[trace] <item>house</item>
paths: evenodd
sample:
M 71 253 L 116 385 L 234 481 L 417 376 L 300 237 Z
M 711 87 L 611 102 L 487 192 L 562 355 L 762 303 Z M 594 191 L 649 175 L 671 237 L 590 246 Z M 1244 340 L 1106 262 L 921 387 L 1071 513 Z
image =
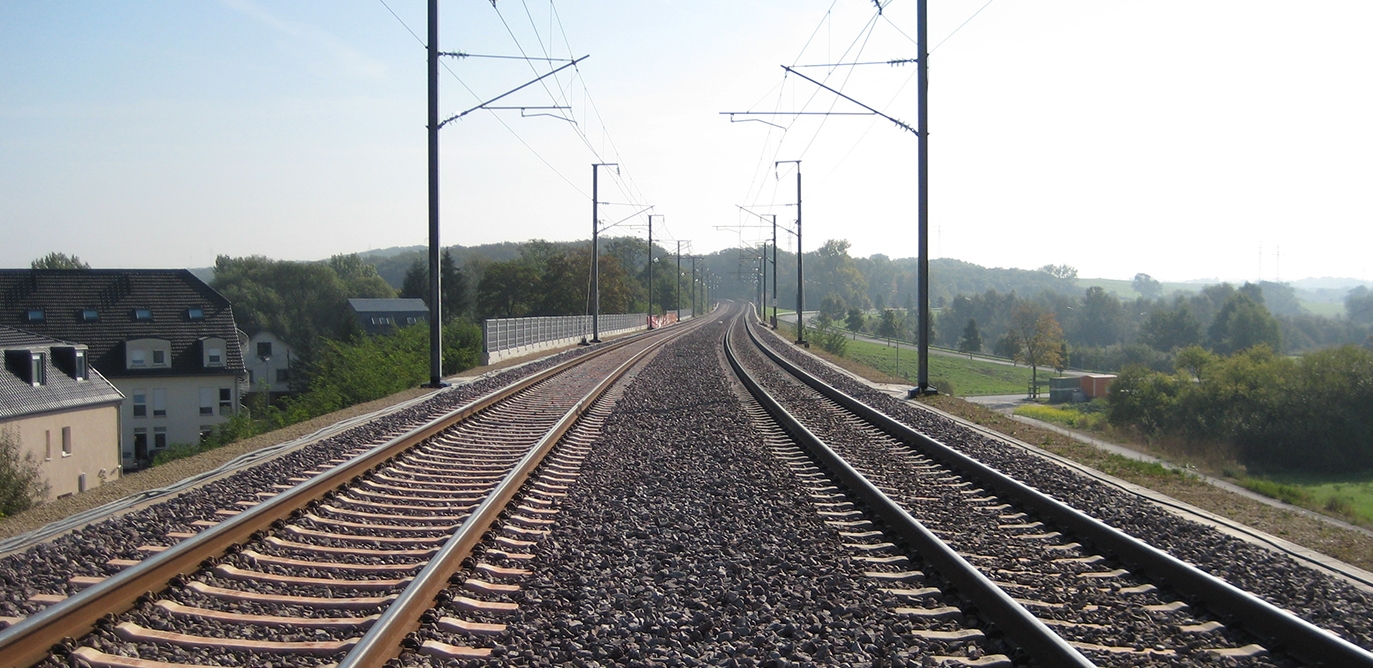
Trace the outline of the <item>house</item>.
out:
M 259 392 L 266 391 L 275 397 L 291 392 L 290 379 L 292 360 L 297 358 L 295 349 L 270 330 L 261 330 L 247 337 L 243 356 L 248 375 L 248 392 Z
M 0 270 L 0 324 L 87 346 L 87 360 L 126 397 L 120 410 L 122 460 L 126 470 L 148 463 L 156 451 L 176 443 L 193 443 L 235 414 L 240 402 L 240 379 L 246 380 L 242 351 L 229 301 L 186 270 Z
M 0 347 L 3 351 L 4 366 L 0 373 L 0 431 L 18 443 L 21 456 L 30 455 L 38 462 L 40 471 L 49 483 L 49 494 L 60 498 L 118 478 L 122 469 L 119 443 L 119 409 L 124 396 L 88 363 L 87 346 L 65 342 L 0 325 Z
M 354 298 L 348 300 L 349 307 L 355 315 L 359 324 L 367 334 L 382 334 L 391 332 L 398 328 L 428 321 L 429 309 L 423 300 L 415 298 L 373 299 Z

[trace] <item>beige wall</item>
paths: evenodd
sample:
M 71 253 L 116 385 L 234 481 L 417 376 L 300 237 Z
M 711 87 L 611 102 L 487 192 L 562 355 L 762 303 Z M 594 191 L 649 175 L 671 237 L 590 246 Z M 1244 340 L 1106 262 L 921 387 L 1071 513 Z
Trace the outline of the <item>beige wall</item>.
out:
M 8 429 L 20 440 L 21 452 L 31 453 L 40 464 L 40 470 L 50 484 L 49 499 L 80 491 L 80 476 L 85 473 L 86 490 L 119 478 L 121 463 L 119 449 L 119 407 L 113 403 L 105 406 L 28 416 L 0 424 L 0 428 Z M 69 454 L 63 454 L 63 428 L 71 429 L 71 449 Z
M 148 451 L 150 457 L 157 452 L 156 437 L 159 428 L 166 429 L 166 445 L 199 443 L 201 427 L 212 427 L 226 421 L 238 407 L 240 399 L 237 377 L 233 375 L 199 376 L 124 378 L 108 378 L 125 396 L 121 409 L 123 463 L 130 468 L 133 464 L 136 430 L 143 429 L 147 435 Z M 201 412 L 201 389 L 209 389 L 211 413 L 204 416 Z M 145 398 L 145 416 L 134 416 L 135 397 L 141 393 Z M 157 415 L 156 390 L 162 390 L 164 415 Z M 227 409 L 221 407 L 220 393 L 227 389 Z

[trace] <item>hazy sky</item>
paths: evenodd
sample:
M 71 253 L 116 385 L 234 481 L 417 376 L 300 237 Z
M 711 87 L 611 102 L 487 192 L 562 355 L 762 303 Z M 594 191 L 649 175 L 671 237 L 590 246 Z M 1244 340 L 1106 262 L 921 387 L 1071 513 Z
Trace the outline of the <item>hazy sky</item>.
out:
M 1257 0 L 937 0 L 931 2 L 931 254 L 1005 268 L 1071 263 L 1085 276 L 1128 278 L 1141 271 L 1166 280 L 1214 277 L 1231 280 L 1343 276 L 1368 280 L 1373 239 L 1373 4 L 1362 0 L 1283 2 Z M 98 267 L 206 267 L 219 254 L 304 259 L 426 241 L 425 51 L 409 30 L 425 35 L 423 0 L 266 0 L 95 2 L 4 0 L 0 16 L 0 266 L 22 266 L 53 249 L 75 254 Z M 619 162 L 622 171 L 601 170 L 602 220 L 611 225 L 652 204 L 667 224 L 655 226 L 655 241 L 689 240 L 698 253 L 757 242 L 764 234 L 736 204 L 794 220 L 795 169 L 773 161 L 802 159 L 805 249 L 831 238 L 848 238 L 854 255 L 915 256 L 915 136 L 885 120 L 862 116 L 759 117 L 774 123 L 731 123 L 719 111 L 862 111 L 779 67 L 914 58 L 915 0 L 890 0 L 880 17 L 871 0 L 497 0 L 444 0 L 440 48 L 476 54 L 591 57 L 576 67 L 500 101 L 507 106 L 568 105 L 561 117 L 522 117 L 518 110 L 476 112 L 442 129 L 443 242 L 471 245 L 507 240 L 588 238 L 592 162 Z M 556 66 L 513 60 L 449 58 L 441 79 L 443 118 L 460 113 Z M 914 65 L 801 69 L 900 120 L 916 123 Z M 607 233 L 644 235 L 642 214 Z

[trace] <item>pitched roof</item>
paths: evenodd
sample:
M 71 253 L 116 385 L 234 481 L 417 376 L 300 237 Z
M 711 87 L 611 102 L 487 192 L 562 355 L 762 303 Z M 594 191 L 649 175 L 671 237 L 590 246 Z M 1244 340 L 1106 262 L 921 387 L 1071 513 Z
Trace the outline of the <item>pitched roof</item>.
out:
M 228 300 L 186 270 L 44 270 L 0 269 L 0 324 L 89 346 L 89 364 L 102 370 L 107 377 L 178 375 L 204 375 L 208 373 L 243 373 L 244 367 L 231 306 Z M 158 338 L 170 341 L 171 357 L 169 367 L 131 370 L 126 368 L 123 343 L 139 338 Z M 199 340 L 208 337 L 225 339 L 225 368 L 210 370 L 203 368 Z
M 7 361 L 0 369 L 0 419 L 8 419 L 21 416 L 119 402 L 124 396 L 96 371 L 87 366 L 89 379 L 78 381 L 56 366 L 52 347 L 71 346 L 69 343 L 0 325 L 0 350 L 35 350 L 45 352 L 46 382 L 36 387 L 14 373 Z
M 370 298 L 354 298 L 347 301 L 356 313 L 372 313 L 421 312 L 428 313 L 428 307 L 422 299 L 413 298 L 374 299 Z

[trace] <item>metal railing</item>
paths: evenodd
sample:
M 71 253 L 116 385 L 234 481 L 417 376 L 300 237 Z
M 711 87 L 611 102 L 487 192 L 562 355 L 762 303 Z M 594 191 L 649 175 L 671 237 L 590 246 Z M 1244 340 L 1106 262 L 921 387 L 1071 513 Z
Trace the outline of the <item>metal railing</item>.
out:
M 490 319 L 483 321 L 483 338 L 482 361 L 483 365 L 545 349 L 576 343 L 592 337 L 592 315 L 577 316 L 544 316 L 513 318 Z M 628 314 L 603 314 L 599 316 L 599 334 L 603 336 L 628 332 L 647 328 L 647 314 L 643 313 Z

